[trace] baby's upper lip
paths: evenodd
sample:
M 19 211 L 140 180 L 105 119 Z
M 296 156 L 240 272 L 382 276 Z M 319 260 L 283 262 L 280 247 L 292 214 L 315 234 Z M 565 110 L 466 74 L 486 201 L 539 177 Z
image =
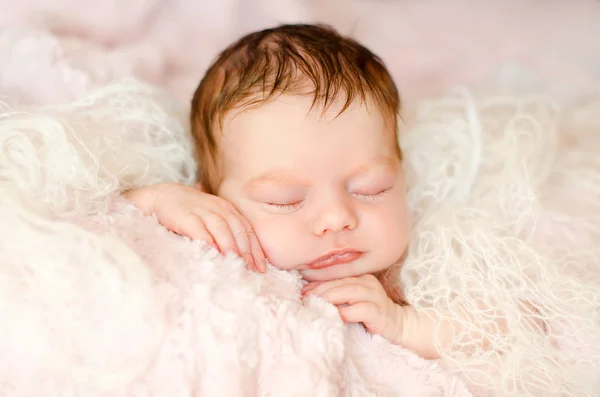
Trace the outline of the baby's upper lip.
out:
M 333 250 L 315 259 L 307 264 L 307 267 L 315 269 L 331 266 L 338 264 L 351 262 L 355 260 L 364 253 L 359 250 L 352 248 L 344 248 L 340 249 Z

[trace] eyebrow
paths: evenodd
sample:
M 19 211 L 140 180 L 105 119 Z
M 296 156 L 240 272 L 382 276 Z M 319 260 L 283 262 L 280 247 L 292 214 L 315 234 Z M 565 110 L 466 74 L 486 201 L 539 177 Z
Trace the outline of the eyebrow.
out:
M 306 181 L 288 173 L 288 171 L 272 171 L 263 174 L 251 180 L 245 185 L 244 190 L 251 190 L 256 188 L 263 184 L 269 183 L 281 185 L 286 185 L 291 186 L 295 185 L 306 186 L 309 184 Z
M 396 171 L 399 164 L 399 160 L 393 156 L 382 156 L 363 165 L 357 168 L 351 172 L 349 179 L 351 179 L 371 171 L 374 169 L 383 169 L 392 172 Z

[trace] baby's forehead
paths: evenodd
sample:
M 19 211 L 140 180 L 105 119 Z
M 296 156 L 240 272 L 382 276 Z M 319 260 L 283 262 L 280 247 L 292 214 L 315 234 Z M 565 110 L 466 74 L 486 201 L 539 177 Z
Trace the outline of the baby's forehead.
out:
M 391 118 L 387 116 L 385 110 L 374 101 L 369 98 L 364 100 L 356 98 L 349 102 L 342 96 L 324 103 L 314 98 L 310 95 L 296 95 L 282 94 L 271 100 L 262 102 L 256 101 L 248 105 L 241 104 L 230 111 L 223 117 L 222 128 L 223 132 L 237 128 L 242 124 L 246 125 L 256 123 L 271 125 L 280 121 L 290 122 L 320 124 L 324 125 L 332 124 L 341 119 L 349 119 L 371 124 L 388 124 L 393 125 Z
M 253 163 L 270 164 L 284 168 L 302 167 L 318 158 L 323 159 L 331 158 L 332 163 L 348 161 L 344 156 L 372 158 L 383 156 L 395 157 L 397 144 L 394 133 L 388 126 L 381 112 L 374 111 L 359 103 L 353 103 L 341 112 L 341 107 L 326 110 L 315 108 L 311 109 L 310 100 L 303 98 L 281 98 L 252 109 L 246 109 L 228 117 L 223 124 L 221 147 L 225 162 L 243 168 L 255 168 Z
M 274 146 L 278 143 L 279 149 L 295 141 L 317 146 L 328 140 L 337 139 L 343 141 L 350 139 L 371 140 L 380 141 L 382 145 L 397 144 L 396 137 L 395 124 L 372 102 L 355 101 L 346 105 L 343 99 L 331 102 L 331 106 L 325 107 L 318 103 L 314 104 L 312 98 L 308 96 L 281 95 L 271 101 L 247 107 L 240 107 L 227 114 L 223 121 L 222 129 L 219 133 L 220 146 L 226 151 L 231 147 L 244 150 L 240 145 L 252 146 L 254 141 L 261 140 Z

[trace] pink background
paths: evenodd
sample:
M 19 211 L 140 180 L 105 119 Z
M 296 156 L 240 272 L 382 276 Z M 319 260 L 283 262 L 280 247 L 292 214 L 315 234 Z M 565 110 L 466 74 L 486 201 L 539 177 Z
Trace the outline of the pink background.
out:
M 281 0 L 107 0 L 100 2 L 81 0 L 0 0 L 0 27 L 15 24 L 41 27 L 62 38 L 76 38 L 107 53 L 118 54 L 121 68 L 117 74 L 133 74 L 166 87 L 180 98 L 187 101 L 208 64 L 220 49 L 244 33 L 279 23 L 315 21 L 328 23 L 357 38 L 370 47 L 388 63 L 406 101 L 411 102 L 422 96 L 437 94 L 455 84 L 474 84 L 491 75 L 499 66 L 511 63 L 527 67 L 550 81 L 560 81 L 575 89 L 587 89 L 596 84 L 600 75 L 600 2 L 593 0 Z

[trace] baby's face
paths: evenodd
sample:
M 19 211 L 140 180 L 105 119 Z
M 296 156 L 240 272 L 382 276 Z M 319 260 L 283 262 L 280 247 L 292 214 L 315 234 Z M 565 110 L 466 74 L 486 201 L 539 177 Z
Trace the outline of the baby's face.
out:
M 393 135 L 381 114 L 372 105 L 368 109 L 357 102 L 337 117 L 341 104 L 331 107 L 325 116 L 317 106 L 309 113 L 310 98 L 283 95 L 271 103 L 238 113 L 232 113 L 225 118 L 222 130 L 225 172 L 219 195 L 233 203 L 252 225 L 270 262 L 280 269 L 297 269 L 308 281 L 327 280 L 376 272 L 387 268 L 399 260 L 407 246 L 408 227 L 403 173 L 393 145 Z

